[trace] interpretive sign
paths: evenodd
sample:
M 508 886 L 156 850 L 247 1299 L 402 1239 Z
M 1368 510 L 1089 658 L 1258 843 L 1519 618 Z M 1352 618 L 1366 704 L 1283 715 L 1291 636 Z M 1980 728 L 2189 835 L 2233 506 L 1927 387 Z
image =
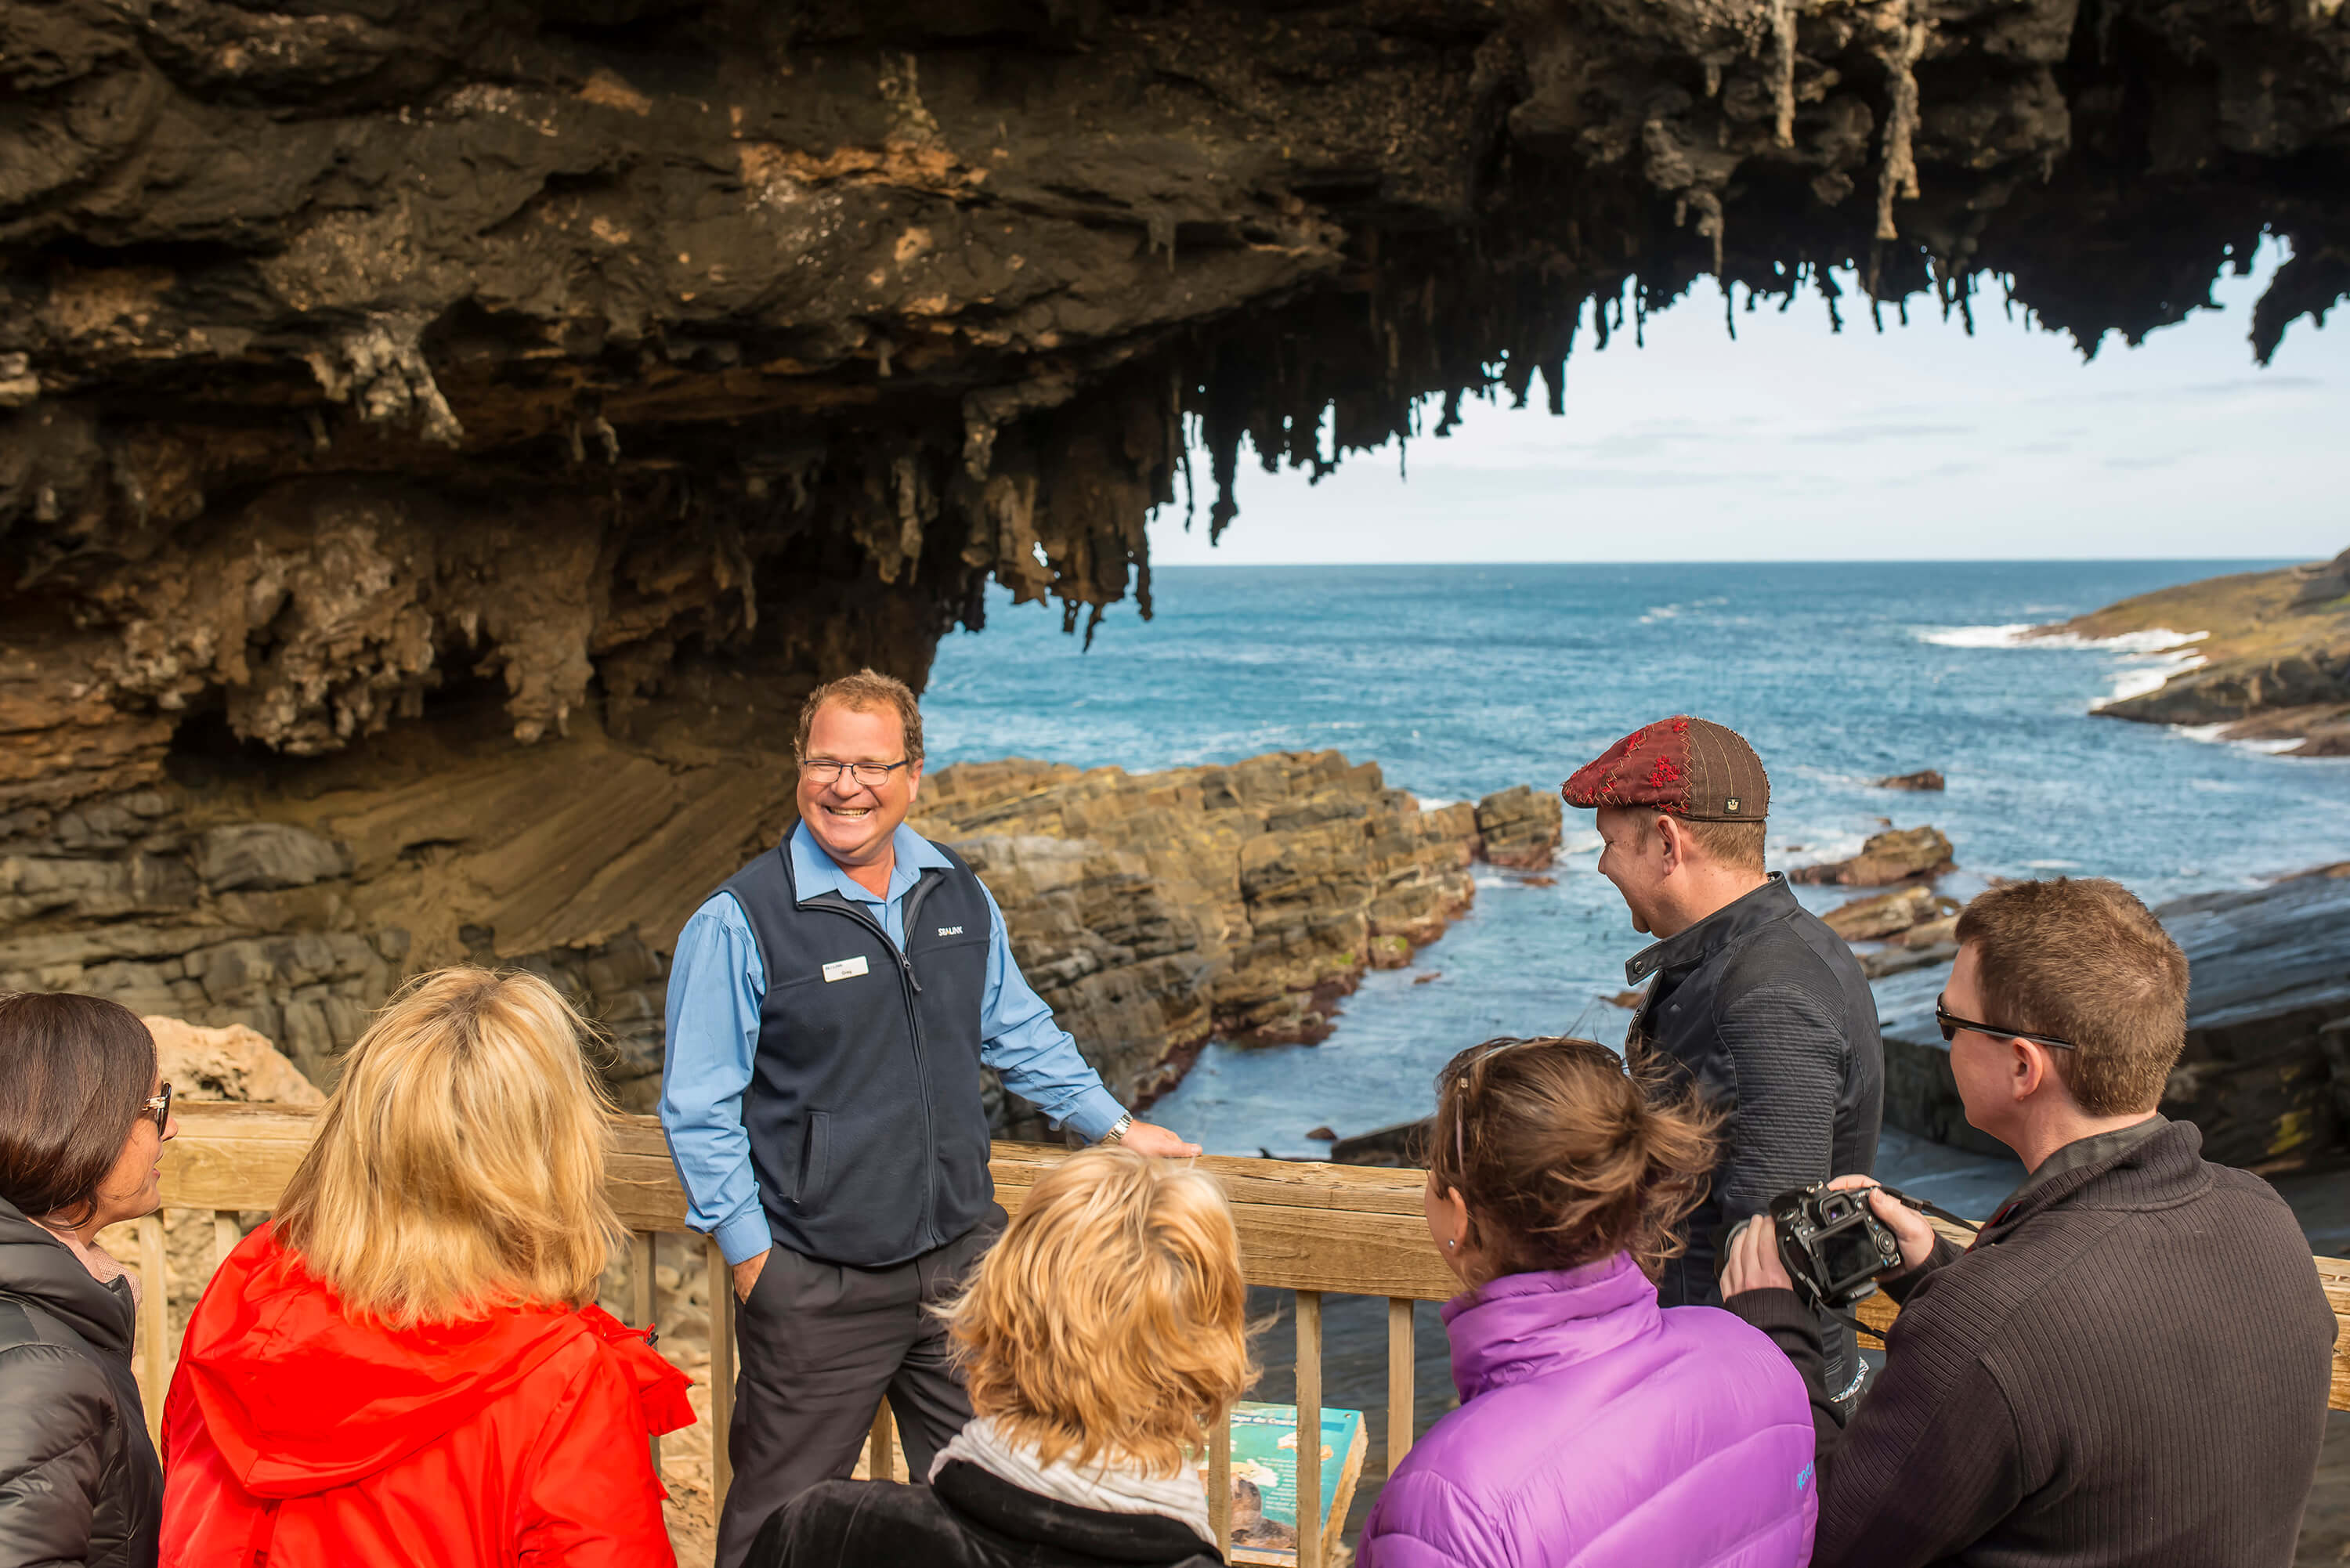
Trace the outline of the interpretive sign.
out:
M 1267 1568 L 1298 1568 L 1299 1501 L 1296 1486 L 1297 1412 L 1294 1406 L 1243 1402 L 1231 1415 L 1232 1563 L 1263 1565 Z M 1362 1412 L 1325 1407 L 1321 1412 L 1320 1502 L 1325 1554 L 1343 1527 L 1365 1460 L 1367 1437 Z M 1198 1462 L 1203 1486 L 1208 1482 L 1205 1459 Z

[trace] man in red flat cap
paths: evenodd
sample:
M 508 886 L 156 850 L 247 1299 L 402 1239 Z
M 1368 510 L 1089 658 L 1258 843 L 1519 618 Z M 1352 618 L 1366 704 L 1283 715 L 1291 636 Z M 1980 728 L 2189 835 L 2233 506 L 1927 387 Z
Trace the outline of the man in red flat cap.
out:
M 1764 1211 L 1775 1195 L 1848 1171 L 1872 1172 L 1881 1118 L 1884 1066 L 1875 1004 L 1865 976 L 1846 943 L 1800 906 L 1783 877 L 1763 869 L 1769 779 L 1754 750 L 1735 732 L 1703 720 L 1677 714 L 1628 734 L 1568 779 L 1561 791 L 1568 805 L 1595 810 L 1605 846 L 1597 867 L 1622 893 L 1636 929 L 1659 939 L 1626 963 L 1627 984 L 1651 981 L 1626 1038 L 1627 1059 L 1677 1082 L 1691 1080 L 1726 1116 L 1724 1151 L 1709 1194 L 1687 1220 L 1689 1250 L 1668 1264 L 1659 1288 L 1665 1305 L 1719 1303 L 1715 1266 L 1728 1219 Z M 1843 1324 L 1823 1320 L 1832 1389 L 1856 1391 L 1859 1367 Z

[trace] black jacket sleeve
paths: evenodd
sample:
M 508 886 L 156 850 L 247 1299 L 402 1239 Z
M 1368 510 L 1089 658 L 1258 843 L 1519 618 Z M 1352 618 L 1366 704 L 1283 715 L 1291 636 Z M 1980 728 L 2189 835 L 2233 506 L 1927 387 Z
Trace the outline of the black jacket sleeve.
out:
M 1819 1383 L 1821 1356 L 1816 1323 L 1792 1290 L 1763 1290 L 1730 1297 L 1724 1306 L 1773 1337 L 1807 1378 L 1818 1445 L 1819 1521 L 1814 1568 L 1911 1568 L 1945 1560 L 1982 1535 L 2019 1505 L 2024 1491 L 2022 1436 L 2011 1401 L 1963 1327 L 1929 1294 L 1898 1317 L 1888 1337 L 1885 1367 L 1846 1427 L 1838 1429 Z M 1900 1278 L 1905 1294 L 1944 1265 L 1945 1241 L 1926 1264 Z
M 1802 1376 L 1810 1397 L 1818 1450 L 1823 1459 L 1846 1438 L 1842 1417 L 1827 1386 L 1825 1356 L 1818 1320 L 1793 1289 L 1766 1289 L 1745 1292 L 1723 1301 L 1723 1306 L 1771 1337 Z M 1938 1238 L 1934 1250 L 1917 1268 L 1886 1278 L 1880 1287 L 1898 1303 L 1904 1303 L 1915 1287 L 1960 1255 L 1946 1238 Z
M 34 1343 L 0 1351 L 0 1568 L 83 1563 L 88 1554 L 94 1522 L 105 1481 L 105 1439 L 113 1403 L 103 1376 L 81 1356 L 61 1345 Z

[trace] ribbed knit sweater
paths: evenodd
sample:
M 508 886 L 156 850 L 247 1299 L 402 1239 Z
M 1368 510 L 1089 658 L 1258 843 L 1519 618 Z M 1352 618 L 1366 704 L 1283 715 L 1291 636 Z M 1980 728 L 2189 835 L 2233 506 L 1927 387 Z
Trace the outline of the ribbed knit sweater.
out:
M 1837 1427 L 1820 1388 L 1818 1328 L 1791 1290 L 1744 1292 L 1724 1304 L 1778 1340 L 1813 1386 L 1822 1503 L 1814 1568 L 1892 1568 L 1943 1563 L 2012 1568 L 2290 1568 L 2325 1422 L 2335 1324 L 2294 1216 L 2264 1181 L 2200 1159 L 2200 1131 L 2178 1122 L 2129 1148 L 2026 1188 L 1962 1255 L 1943 1243 L 1923 1267 L 1887 1283 L 1904 1307 L 1888 1337 L 1886 1366 L 1846 1428 Z

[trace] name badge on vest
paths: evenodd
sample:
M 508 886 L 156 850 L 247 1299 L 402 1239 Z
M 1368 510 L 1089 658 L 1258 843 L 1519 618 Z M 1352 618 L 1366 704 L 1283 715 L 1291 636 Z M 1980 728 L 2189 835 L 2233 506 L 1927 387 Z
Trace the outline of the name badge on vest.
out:
M 827 983 L 865 975 L 868 972 L 868 960 L 862 955 L 854 958 L 826 963 L 822 969 L 823 977 Z

